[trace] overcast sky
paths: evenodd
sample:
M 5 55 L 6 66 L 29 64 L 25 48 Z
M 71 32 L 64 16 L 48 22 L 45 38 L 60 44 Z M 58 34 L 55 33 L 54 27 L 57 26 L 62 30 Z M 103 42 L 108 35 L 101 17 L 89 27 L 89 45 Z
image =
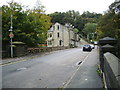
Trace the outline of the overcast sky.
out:
M 81 15 L 83 12 L 83 11 L 87 11 L 99 13 L 103 13 L 104 11 L 108 10 L 109 5 L 115 1 L 116 0 L 40 0 L 43 6 L 44 4 L 46 11 L 47 15 L 49 13 L 57 12 L 55 11 L 61 12 L 65 12 L 69 10 L 72 10 L 79 11 Z M 22 5 L 26 5 L 30 7 L 28 8 L 31 8 L 35 6 L 36 5 L 36 1 L 38 0 L 12 0 L 20 3 L 22 3 Z M 10 0 L 0 0 L 0 6 L 7 4 L 7 2 L 12 1 Z

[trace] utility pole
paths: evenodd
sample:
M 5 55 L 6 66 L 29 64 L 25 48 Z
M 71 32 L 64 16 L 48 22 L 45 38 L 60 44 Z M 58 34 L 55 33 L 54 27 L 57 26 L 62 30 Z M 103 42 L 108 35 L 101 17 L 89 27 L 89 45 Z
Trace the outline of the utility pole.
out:
M 10 48 L 11 54 L 11 58 L 13 58 L 13 43 L 12 45 L 13 41 L 12 38 L 14 37 L 13 30 L 13 20 L 12 22 L 13 17 L 12 10 L 13 8 L 12 7 L 13 1 L 12 1 L 10 6 L 11 10 L 11 24 L 9 32 L 10 30 L 9 38 L 10 36 Z

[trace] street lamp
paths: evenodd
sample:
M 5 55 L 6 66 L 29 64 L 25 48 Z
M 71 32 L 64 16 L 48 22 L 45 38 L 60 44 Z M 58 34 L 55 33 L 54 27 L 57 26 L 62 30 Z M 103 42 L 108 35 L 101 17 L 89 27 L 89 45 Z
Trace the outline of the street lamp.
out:
M 14 36 L 13 32 L 13 28 L 12 17 L 13 17 L 12 12 L 12 6 L 10 6 L 11 8 L 11 25 L 9 30 L 10 32 L 9 36 L 10 38 L 10 44 L 11 50 L 10 48 L 11 52 L 11 57 L 13 57 L 13 44 L 12 46 L 13 40 L 12 39 Z M 12 3 L 13 3 L 13 2 L 12 1 Z

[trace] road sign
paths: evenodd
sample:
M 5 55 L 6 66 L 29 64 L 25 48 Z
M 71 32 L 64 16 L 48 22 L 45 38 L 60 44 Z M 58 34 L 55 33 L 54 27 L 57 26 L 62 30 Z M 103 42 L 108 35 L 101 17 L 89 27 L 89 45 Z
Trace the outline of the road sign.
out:
M 11 38 L 15 37 L 14 36 L 13 32 L 10 32 L 9 37 Z

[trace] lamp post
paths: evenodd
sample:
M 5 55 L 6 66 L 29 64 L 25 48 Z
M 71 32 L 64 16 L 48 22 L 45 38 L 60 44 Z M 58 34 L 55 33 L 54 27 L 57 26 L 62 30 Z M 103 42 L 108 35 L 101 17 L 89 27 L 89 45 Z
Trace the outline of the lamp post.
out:
M 12 45 L 13 41 L 12 38 L 14 37 L 13 30 L 13 26 L 12 17 L 13 19 L 12 10 L 12 6 L 10 6 L 11 8 L 11 24 L 9 32 L 10 30 L 9 38 L 10 36 L 10 46 L 11 50 L 10 48 L 11 53 L 10 54 L 12 59 L 13 57 L 13 43 Z M 12 1 L 11 5 L 13 3 Z
M 13 30 L 12 23 L 12 13 L 11 15 L 11 26 L 9 32 L 10 30 L 9 38 L 10 36 L 10 44 L 11 50 L 10 48 L 11 52 L 11 57 L 13 57 L 13 44 L 12 46 L 13 40 L 11 39 L 15 36 L 14 35 L 12 31 L 13 31 L 12 28 Z

